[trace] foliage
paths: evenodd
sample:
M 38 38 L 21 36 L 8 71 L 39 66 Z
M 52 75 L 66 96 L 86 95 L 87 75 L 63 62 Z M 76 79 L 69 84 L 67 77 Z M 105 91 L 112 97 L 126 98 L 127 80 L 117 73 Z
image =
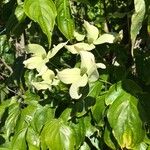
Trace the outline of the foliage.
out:
M 150 104 L 149 100 L 150 96 L 150 42 L 149 31 L 150 27 L 149 22 L 150 4 L 149 0 L 117 0 L 113 1 L 109 0 L 38 0 L 1 0 L 0 3 L 0 150 L 90 150 L 123 149 L 142 150 L 146 150 L 150 149 Z

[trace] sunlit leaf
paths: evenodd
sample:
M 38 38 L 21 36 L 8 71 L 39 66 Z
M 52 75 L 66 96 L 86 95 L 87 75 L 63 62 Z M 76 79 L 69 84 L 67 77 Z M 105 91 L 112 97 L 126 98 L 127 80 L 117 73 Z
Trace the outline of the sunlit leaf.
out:
M 40 141 L 39 134 L 32 129 L 34 128 L 28 127 L 26 135 L 26 139 L 27 143 L 29 149 L 36 150 L 40 150 Z
M 133 54 L 133 49 L 135 42 L 137 36 L 142 26 L 142 24 L 144 17 L 146 9 L 145 2 L 144 0 L 134 0 L 134 5 L 135 11 L 133 15 L 132 14 L 131 23 L 131 31 L 130 31 L 132 43 L 132 56 Z
M 74 149 L 75 143 L 75 139 L 73 130 L 68 126 L 65 124 L 64 124 L 62 120 L 58 119 L 54 119 L 54 120 L 48 122 L 44 127 L 41 134 L 41 141 L 42 146 L 46 147 L 51 150 L 70 150 Z
M 86 130 L 84 120 L 84 118 L 79 118 L 81 119 L 78 119 L 77 123 L 70 123 L 69 125 L 73 130 L 75 135 L 76 143 L 75 148 L 77 149 L 81 146 L 85 139 Z
M 21 33 L 21 31 L 18 31 L 21 29 L 20 25 L 21 27 L 21 23 L 23 23 L 26 17 L 25 13 L 23 9 L 23 6 L 22 5 L 18 5 L 14 11 L 15 12 L 10 15 L 12 16 L 10 16 L 8 21 L 6 25 L 7 32 L 18 33 L 18 32 Z
M 25 140 L 26 136 L 27 128 L 25 128 L 21 130 L 17 133 L 15 135 L 13 138 L 12 145 L 12 150 L 26 150 L 27 149 L 26 140 L 26 138 Z
M 58 16 L 57 14 L 57 24 L 59 29 L 67 39 L 72 39 L 73 37 L 74 28 L 75 26 L 74 21 L 71 15 L 70 7 L 70 3 L 69 0 L 56 0 L 56 4 L 57 12 Z
M 50 108 L 49 106 L 45 106 L 43 107 L 39 105 L 37 109 L 36 110 L 35 115 L 34 113 L 34 117 L 32 121 L 31 125 L 33 128 L 37 133 L 40 133 L 43 127 L 47 121 L 49 121 L 54 118 L 54 109 Z
M 133 96 L 127 93 L 124 94 L 116 99 L 110 107 L 107 114 L 108 120 L 112 129 L 112 132 L 117 141 L 121 148 L 125 148 L 130 149 L 134 148 L 134 147 L 139 144 L 143 141 L 145 134 L 145 130 L 144 132 L 142 121 L 139 115 L 138 104 L 138 100 Z
M 110 105 L 111 104 L 120 96 L 124 94 L 124 90 L 123 90 L 121 85 L 122 85 L 120 81 L 119 83 L 117 83 L 111 86 L 107 94 L 106 93 L 105 101 L 106 105 Z
M 110 127 L 108 127 L 108 123 L 105 128 L 104 135 L 104 140 L 105 142 L 111 149 L 116 150 L 115 141 L 114 143 L 115 140 L 113 135 L 112 134 Z
M 6 133 L 7 137 L 9 137 L 11 133 L 14 133 L 17 122 L 20 115 L 20 108 L 19 103 L 16 102 L 16 103 L 11 104 L 10 108 L 9 106 L 9 111 L 8 116 L 5 123 Z
M 51 38 L 55 22 L 55 19 L 57 14 L 55 5 L 53 1 L 51 0 L 25 0 L 24 3 L 24 10 L 27 16 L 39 24 L 43 32 L 47 35 L 48 39 L 49 45 L 51 45 Z

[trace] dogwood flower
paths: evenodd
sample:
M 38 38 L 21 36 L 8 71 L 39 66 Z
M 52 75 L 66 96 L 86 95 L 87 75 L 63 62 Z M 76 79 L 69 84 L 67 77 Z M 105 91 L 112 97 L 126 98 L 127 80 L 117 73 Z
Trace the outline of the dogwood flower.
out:
M 99 78 L 99 74 L 97 68 L 98 68 L 96 63 L 94 55 L 90 52 L 86 51 L 80 51 L 79 53 L 81 57 L 81 64 L 80 68 L 67 69 L 61 70 L 63 71 L 58 71 L 58 73 L 57 75 L 60 80 L 61 81 L 66 84 L 71 84 L 69 91 L 70 96 L 74 99 L 79 99 L 82 95 L 83 94 L 79 93 L 79 88 L 82 87 L 86 86 L 87 83 L 95 82 Z
M 29 54 L 30 53 L 32 54 L 31 58 L 28 59 L 23 62 L 23 64 L 24 64 L 26 68 L 31 69 L 36 69 L 38 71 L 39 75 L 41 75 L 49 68 L 46 65 L 46 64 L 49 60 L 50 59 L 54 56 L 55 56 L 58 51 L 65 45 L 68 43 L 66 41 L 65 43 L 61 43 L 56 46 L 51 50 L 47 53 L 49 54 L 46 53 L 45 49 L 41 46 L 37 44 L 28 44 L 28 46 L 26 48 Z
M 43 90 L 47 89 L 51 90 L 51 88 L 55 78 L 55 75 L 53 71 L 49 69 L 47 69 L 42 75 L 42 77 L 43 81 L 39 82 L 32 82 L 32 85 L 38 90 Z
M 93 25 L 90 24 L 86 21 L 85 20 L 83 25 L 87 32 L 87 37 L 88 43 L 96 45 L 106 43 L 114 43 L 114 42 L 118 37 L 120 35 L 113 33 L 106 33 L 99 36 L 99 32 L 98 28 Z
M 118 37 L 118 35 L 114 33 L 106 33 L 100 36 L 99 37 L 99 32 L 98 28 L 93 25 L 90 24 L 86 21 L 85 20 L 83 25 L 87 32 L 87 37 L 88 43 L 82 42 L 80 41 L 84 40 L 85 36 L 86 35 L 82 35 L 76 32 L 74 32 L 74 36 L 78 42 L 79 41 L 81 42 L 71 45 L 65 45 L 65 48 L 73 54 L 79 54 L 80 51 L 90 51 L 94 49 L 95 49 L 95 45 L 106 43 L 114 43 L 114 42 Z
M 90 51 L 96 48 L 95 47 L 93 44 L 83 43 L 85 42 L 79 42 L 81 43 L 77 43 L 73 45 L 66 45 L 65 48 L 73 54 L 77 54 L 81 51 Z
M 32 85 L 38 90 L 51 89 L 52 84 L 53 85 L 57 85 L 58 83 L 58 79 L 56 79 L 54 72 L 47 67 L 46 64 L 52 57 L 56 55 L 56 54 L 63 46 L 67 44 L 67 42 L 63 43 L 61 43 L 56 46 L 50 51 L 47 54 L 45 50 L 42 46 L 41 46 L 37 44 L 29 44 L 27 47 L 28 53 L 32 53 L 32 54 L 31 58 L 28 59 L 23 62 L 26 68 L 31 69 L 36 69 L 38 71 L 38 75 L 36 76 L 40 76 L 42 77 L 42 81 L 38 82 L 32 82 Z
M 60 80 L 64 83 L 67 84 L 71 84 L 69 91 L 70 96 L 74 99 L 79 99 L 82 95 L 83 94 L 79 94 L 79 89 L 80 87 L 84 87 L 87 83 L 88 82 L 88 78 L 86 74 L 82 75 L 81 74 L 81 70 L 78 68 L 67 68 L 69 69 L 65 69 L 61 71 L 59 71 L 57 75 Z

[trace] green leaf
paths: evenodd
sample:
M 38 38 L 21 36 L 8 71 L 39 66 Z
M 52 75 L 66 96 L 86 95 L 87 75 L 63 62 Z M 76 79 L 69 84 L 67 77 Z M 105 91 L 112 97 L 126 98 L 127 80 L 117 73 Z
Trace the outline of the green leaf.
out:
M 114 137 L 111 131 L 111 127 L 110 129 L 109 125 L 106 124 L 104 134 L 104 141 L 110 148 L 115 150 L 116 148 L 115 144 L 114 143 Z
M 10 108 L 9 106 L 8 114 L 8 118 L 6 119 L 5 126 L 6 132 L 6 136 L 9 137 L 11 133 L 14 133 L 15 128 L 18 121 L 18 119 L 20 115 L 20 108 L 19 103 L 16 102 L 16 103 L 11 104 Z
M 49 121 L 53 119 L 54 117 L 54 110 L 48 106 L 43 106 L 45 107 L 39 106 L 38 107 L 34 115 L 31 125 L 36 132 L 40 133 L 41 131 L 41 130 L 47 121 Z
M 96 98 L 96 102 L 94 106 L 93 106 L 91 110 L 92 112 L 92 114 L 97 124 L 98 123 L 103 119 L 103 116 L 106 105 L 105 107 L 105 94 L 104 96 L 100 96 Z
M 140 144 L 143 140 L 145 135 L 145 130 L 144 132 L 142 121 L 139 115 L 138 105 L 138 100 L 133 96 L 127 93 L 124 94 L 116 99 L 112 104 L 109 109 L 107 114 L 108 120 L 112 129 L 113 134 L 121 148 L 124 148 L 131 149 Z
M 24 5 L 24 10 L 27 16 L 39 24 L 42 30 L 47 36 L 49 44 L 50 46 L 51 44 L 51 39 L 53 28 L 54 28 L 55 20 L 57 14 L 55 5 L 52 0 L 25 0 Z
M 37 106 L 37 104 L 40 99 L 40 97 L 36 94 L 35 94 L 30 91 L 26 91 L 24 95 L 24 101 L 26 104 L 33 105 Z
M 87 143 L 85 141 L 82 146 L 81 146 L 79 150 L 91 150 L 91 149 Z
M 106 105 L 108 105 L 112 104 L 115 100 L 117 98 L 127 92 L 135 96 L 137 96 L 137 94 L 142 93 L 142 91 L 141 87 L 138 86 L 134 81 L 127 79 L 123 81 L 121 81 L 111 86 L 107 94 L 106 95 L 105 101 Z
M 18 132 L 24 128 L 25 128 L 30 125 L 32 120 L 33 120 L 34 116 L 34 115 L 36 111 L 37 106 L 33 105 L 29 104 L 31 105 L 29 105 L 26 107 L 21 111 L 21 115 L 18 121 L 17 125 L 15 129 L 16 132 Z
M 98 96 L 99 96 L 100 93 L 102 88 L 103 83 L 99 81 L 95 81 L 97 82 L 91 83 L 90 90 L 88 94 L 88 96 L 94 97 L 94 98 Z
M 84 118 L 79 118 L 81 119 L 78 119 L 76 123 L 72 123 L 69 125 L 73 130 L 75 135 L 76 143 L 76 147 L 75 145 L 76 148 L 74 149 L 77 149 L 81 146 L 85 139 L 86 130 L 84 120 Z
M 131 31 L 130 31 L 132 43 L 132 56 L 133 54 L 133 50 L 136 38 L 142 26 L 142 23 L 144 18 L 146 6 L 145 5 L 145 1 L 143 0 L 134 0 L 134 4 L 135 10 L 134 14 L 132 15 L 131 24 Z
M 46 147 L 51 150 L 73 150 L 75 145 L 75 139 L 73 130 L 68 126 L 65 124 L 64 124 L 62 120 L 58 119 L 54 119 L 54 120 L 48 122 L 44 127 L 41 134 L 41 141 L 42 149 L 45 150 L 46 148 Z
M 27 128 L 25 128 L 19 131 L 19 132 L 14 135 L 12 143 L 12 150 L 27 150 L 26 140 L 26 136 Z
M 22 29 L 25 29 L 23 28 L 22 27 L 24 21 L 26 17 L 25 13 L 23 9 L 23 6 L 22 5 L 18 5 L 15 10 L 14 13 L 10 14 L 12 15 L 10 16 L 8 21 L 6 25 L 7 32 L 17 33 L 16 34 L 16 35 L 22 32 Z
M 121 82 L 119 82 L 111 86 L 107 94 L 106 93 L 105 101 L 106 105 L 111 105 L 116 99 L 118 97 L 123 94 L 124 94 L 124 91 L 123 91 Z
M 143 142 L 138 145 L 139 146 L 134 147 L 134 150 L 148 150 L 148 145 L 145 143 Z
M 32 150 L 40 150 L 40 141 L 39 134 L 32 129 L 34 128 L 28 127 L 28 129 L 26 135 L 26 139 L 28 146 L 29 149 Z
M 57 14 L 58 14 L 57 17 L 57 22 L 59 30 L 60 30 L 67 39 L 73 39 L 74 27 L 75 27 L 73 18 L 71 16 L 69 0 L 56 0 Z
M 1 120 L 5 111 L 9 105 L 10 101 L 9 100 L 1 102 L 0 107 L 0 120 Z
M 0 52 L 0 56 L 3 56 L 7 51 L 8 53 L 10 46 L 9 48 L 9 44 L 7 40 L 7 36 L 5 35 L 0 35 L 0 47 L 1 45 Z

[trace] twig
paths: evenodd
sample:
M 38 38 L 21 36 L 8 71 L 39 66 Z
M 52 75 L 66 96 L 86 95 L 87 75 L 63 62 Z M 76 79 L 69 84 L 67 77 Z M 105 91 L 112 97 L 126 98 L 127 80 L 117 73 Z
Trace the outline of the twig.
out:
M 13 71 L 11 67 L 1 58 L 0 59 L 0 60 L 4 65 L 10 72 L 10 76 L 13 72 Z

